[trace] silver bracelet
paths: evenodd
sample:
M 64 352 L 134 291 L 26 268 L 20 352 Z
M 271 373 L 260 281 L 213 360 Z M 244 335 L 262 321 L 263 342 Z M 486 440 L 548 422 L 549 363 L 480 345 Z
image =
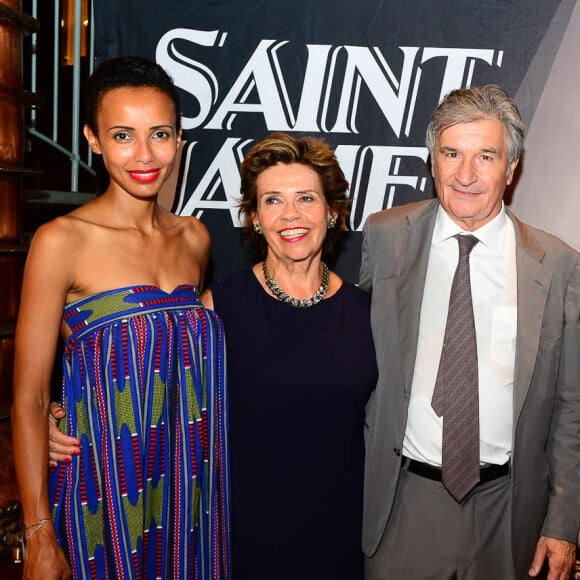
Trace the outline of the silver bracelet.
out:
M 51 521 L 50 518 L 44 518 L 35 523 L 25 527 L 25 530 L 30 530 L 28 529 L 34 528 L 33 530 L 30 534 L 26 536 L 26 541 L 28 541 L 41 529 L 49 522 Z

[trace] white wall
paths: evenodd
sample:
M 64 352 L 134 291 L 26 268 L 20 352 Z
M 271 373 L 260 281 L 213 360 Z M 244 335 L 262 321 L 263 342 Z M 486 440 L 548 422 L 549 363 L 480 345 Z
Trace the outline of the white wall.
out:
M 514 191 L 511 207 L 516 215 L 525 222 L 555 234 L 580 251 L 580 9 L 579 2 L 574 9 L 571 19 L 537 108 L 528 130 L 521 174 Z M 515 98 L 519 103 L 521 95 Z

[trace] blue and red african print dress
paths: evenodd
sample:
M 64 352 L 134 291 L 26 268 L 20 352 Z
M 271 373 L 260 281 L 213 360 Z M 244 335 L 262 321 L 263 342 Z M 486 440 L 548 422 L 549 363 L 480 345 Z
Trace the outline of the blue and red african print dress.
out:
M 221 320 L 200 304 L 196 288 L 184 284 L 169 294 L 151 285 L 116 289 L 67 304 L 63 318 L 73 331 L 64 348 L 62 399 L 68 416 L 61 423 L 62 431 L 81 439 L 81 454 L 53 469 L 49 480 L 55 528 L 76 578 L 121 579 L 229 579 L 229 484 L 227 448 L 224 342 Z

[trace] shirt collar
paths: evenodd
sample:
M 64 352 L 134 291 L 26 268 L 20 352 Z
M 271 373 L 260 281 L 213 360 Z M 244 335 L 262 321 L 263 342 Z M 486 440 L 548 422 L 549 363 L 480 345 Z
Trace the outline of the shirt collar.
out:
M 472 232 L 463 229 L 450 218 L 440 204 L 438 208 L 433 236 L 433 240 L 437 243 L 441 243 L 449 239 L 458 234 L 469 234 L 474 236 L 484 245 L 491 248 L 496 248 L 503 238 L 508 219 L 503 201 L 498 215 L 483 226 Z

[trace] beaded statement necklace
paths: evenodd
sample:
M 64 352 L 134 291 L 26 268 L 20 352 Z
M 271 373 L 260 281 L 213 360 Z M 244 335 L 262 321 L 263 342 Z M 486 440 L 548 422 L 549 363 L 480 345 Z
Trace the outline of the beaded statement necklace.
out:
M 327 294 L 329 282 L 329 267 L 323 262 L 322 284 L 315 294 L 311 298 L 301 299 L 295 298 L 286 294 L 270 276 L 266 263 L 264 260 L 262 267 L 265 280 L 267 286 L 277 299 L 290 305 L 297 308 L 308 308 L 320 302 L 325 296 Z

